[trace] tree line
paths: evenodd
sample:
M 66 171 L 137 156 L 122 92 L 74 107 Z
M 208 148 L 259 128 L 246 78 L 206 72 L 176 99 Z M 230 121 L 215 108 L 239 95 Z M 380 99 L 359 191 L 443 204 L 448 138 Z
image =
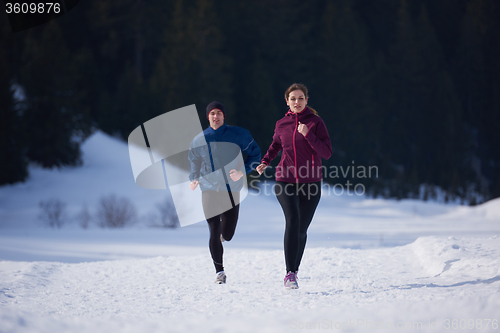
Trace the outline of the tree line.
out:
M 29 162 L 52 168 L 79 164 L 80 144 L 96 128 L 125 139 L 134 128 L 160 114 L 195 103 L 205 126 L 205 105 L 216 99 L 227 106 L 227 123 L 248 128 L 264 152 L 271 143 L 275 122 L 287 111 L 283 93 L 291 83 L 300 82 L 308 85 L 311 104 L 327 124 L 335 153 L 325 166 L 348 166 L 353 164 L 378 167 L 378 178 L 360 179 L 372 195 L 402 198 L 434 195 L 434 188 L 443 188 L 448 198 L 459 198 L 475 203 L 500 196 L 500 154 L 498 134 L 500 126 L 500 2 L 493 0 L 379 0 L 254 1 L 246 2 L 203 0 L 190 1 L 176 0 L 82 1 L 69 13 L 44 25 L 16 33 L 11 32 L 6 19 L 1 22 L 0 57 L 0 149 L 4 163 L 0 164 L 0 185 L 26 180 Z

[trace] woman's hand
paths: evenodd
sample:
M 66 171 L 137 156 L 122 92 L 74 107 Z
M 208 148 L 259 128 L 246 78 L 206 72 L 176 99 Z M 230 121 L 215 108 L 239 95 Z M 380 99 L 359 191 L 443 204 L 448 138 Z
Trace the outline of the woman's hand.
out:
M 264 163 L 261 164 L 256 167 L 256 171 L 260 174 L 262 174 L 263 173 L 265 168 L 267 168 L 268 165 Z
M 299 124 L 297 129 L 299 133 L 300 133 L 304 136 L 306 136 L 309 130 L 310 129 L 306 126 L 308 125 L 302 124 L 301 122 L 297 123 Z
M 189 186 L 191 190 L 193 190 L 194 191 L 198 185 L 199 183 L 199 181 L 197 180 L 195 180 L 191 182 Z
M 242 171 L 234 169 L 231 169 L 229 173 L 232 180 L 236 182 L 237 181 L 242 178 L 244 174 L 243 173 Z

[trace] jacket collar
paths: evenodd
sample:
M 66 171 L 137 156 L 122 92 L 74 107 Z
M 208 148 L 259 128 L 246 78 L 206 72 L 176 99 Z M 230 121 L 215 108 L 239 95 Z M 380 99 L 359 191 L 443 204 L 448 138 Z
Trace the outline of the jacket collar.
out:
M 207 129 L 208 132 L 211 133 L 223 133 L 227 127 L 227 125 L 224 121 L 224 124 L 217 129 L 215 129 L 217 130 L 213 129 L 210 125 Z
M 312 112 L 307 106 L 299 113 L 295 113 L 293 112 L 289 109 L 287 113 L 286 112 L 286 116 L 293 116 L 297 115 L 300 118 L 302 118 L 310 114 L 312 114 Z

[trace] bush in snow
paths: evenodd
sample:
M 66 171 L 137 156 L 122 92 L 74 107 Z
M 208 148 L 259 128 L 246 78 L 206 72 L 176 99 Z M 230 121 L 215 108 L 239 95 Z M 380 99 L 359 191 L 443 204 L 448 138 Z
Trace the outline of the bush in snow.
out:
M 173 202 L 171 197 L 167 197 L 161 202 L 156 204 L 157 213 L 151 214 L 149 218 L 153 227 L 176 228 L 180 225 Z
M 76 219 L 78 223 L 83 229 L 87 229 L 89 226 L 92 220 L 92 216 L 89 210 L 87 205 L 86 204 L 78 214 L 77 213 Z
M 124 197 L 118 198 L 113 194 L 106 197 L 102 197 L 100 200 L 96 218 L 100 227 L 105 228 L 122 228 L 136 222 L 137 218 L 137 213 L 135 208 L 130 200 Z
M 66 218 L 66 204 L 58 199 L 53 198 L 46 201 L 40 201 L 39 206 L 41 211 L 38 218 L 48 225 L 53 228 L 58 227 L 56 228 L 61 228 L 65 222 Z

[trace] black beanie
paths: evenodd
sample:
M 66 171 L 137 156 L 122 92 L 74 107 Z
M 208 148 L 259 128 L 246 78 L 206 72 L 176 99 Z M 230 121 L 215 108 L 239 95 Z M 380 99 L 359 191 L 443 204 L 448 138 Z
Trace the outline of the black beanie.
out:
M 224 106 L 220 103 L 216 101 L 212 101 L 214 102 L 209 103 L 207 107 L 206 108 L 206 116 L 208 119 L 208 116 L 211 110 L 215 109 L 219 109 L 223 112 L 224 116 L 225 119 L 226 115 L 226 111 Z

